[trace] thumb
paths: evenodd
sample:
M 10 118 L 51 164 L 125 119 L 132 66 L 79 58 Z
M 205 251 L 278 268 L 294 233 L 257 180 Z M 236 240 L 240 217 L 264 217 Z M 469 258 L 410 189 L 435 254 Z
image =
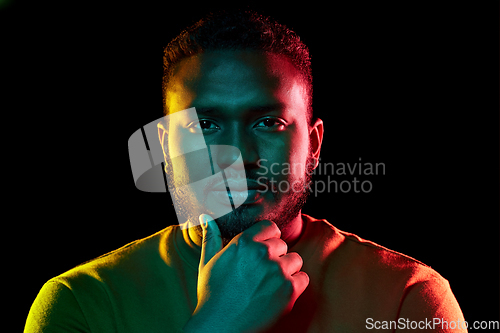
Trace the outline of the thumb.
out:
M 201 214 L 199 217 L 200 226 L 201 224 L 203 231 L 203 236 L 201 248 L 201 255 L 200 259 L 199 270 L 201 270 L 210 260 L 214 256 L 222 249 L 222 240 L 220 232 L 218 226 L 211 216 L 206 214 Z

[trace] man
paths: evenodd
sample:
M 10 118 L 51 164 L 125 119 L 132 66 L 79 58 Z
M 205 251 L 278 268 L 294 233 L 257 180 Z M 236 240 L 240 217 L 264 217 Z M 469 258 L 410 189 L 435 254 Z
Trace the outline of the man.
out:
M 212 15 L 186 30 L 165 48 L 164 95 L 165 121 L 158 124 L 158 136 L 164 152 L 169 188 L 182 225 L 172 226 L 77 267 L 50 280 L 43 287 L 32 306 L 26 325 L 26 332 L 262 332 L 357 332 L 375 329 L 397 332 L 413 329 L 436 332 L 466 332 L 463 316 L 447 281 L 431 268 L 414 259 L 337 229 L 328 222 L 300 213 L 308 194 L 312 171 L 318 164 L 323 134 L 323 122 L 312 114 L 312 79 L 308 49 L 291 30 L 253 12 L 230 12 Z M 202 137 L 210 158 L 202 159 L 186 152 L 198 151 L 191 146 Z M 200 175 L 222 175 L 219 182 L 207 181 L 201 186 L 189 186 L 201 179 Z M 222 214 L 224 206 L 229 213 Z

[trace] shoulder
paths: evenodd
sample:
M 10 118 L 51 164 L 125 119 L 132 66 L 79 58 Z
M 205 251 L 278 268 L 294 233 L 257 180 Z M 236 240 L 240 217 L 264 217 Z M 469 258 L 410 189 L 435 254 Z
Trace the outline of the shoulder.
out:
M 85 332 L 89 331 L 88 324 L 77 300 L 69 288 L 65 284 L 53 279 L 45 283 L 32 305 L 26 321 L 25 332 L 43 332 L 55 325 L 59 327 L 80 332 Z
M 132 275 L 150 270 L 161 260 L 160 248 L 160 244 L 166 244 L 171 242 L 174 232 L 176 226 L 170 226 L 160 231 L 147 237 L 133 241 L 117 249 L 83 263 L 49 280 L 49 282 L 57 282 L 63 284 L 72 290 L 82 285 L 87 289 L 93 285 L 107 284 L 113 280 L 125 280 Z
M 385 280 L 387 284 L 392 278 L 395 282 L 404 283 L 405 288 L 416 283 L 427 281 L 432 284 L 444 288 L 448 287 L 448 281 L 432 268 L 420 261 L 414 258 L 360 237 L 355 234 L 340 230 L 324 219 L 315 219 L 306 215 L 304 216 L 308 221 L 311 229 L 315 229 L 314 233 L 320 235 L 323 246 L 323 255 L 331 260 L 335 261 L 335 266 L 344 271 L 352 272 L 352 274 L 361 274 L 369 276 L 373 279 Z
M 136 296 L 131 287 L 143 286 L 147 287 L 149 282 L 155 279 L 156 275 L 154 273 L 162 260 L 161 251 L 162 246 L 167 252 L 166 245 L 172 241 L 175 226 L 171 226 L 145 238 L 134 241 L 115 250 L 81 264 L 49 280 L 43 285 L 31 307 L 26 327 L 32 332 L 43 331 L 44 327 L 55 325 L 64 327 L 70 331 L 89 331 L 96 327 L 105 331 L 114 331 L 109 320 L 113 315 L 113 302 L 124 295 Z
M 416 259 L 350 233 L 338 229 L 325 220 L 314 219 L 309 216 L 303 216 L 309 222 L 306 228 L 306 234 L 314 254 L 310 256 L 312 262 L 308 267 L 317 285 L 329 287 L 320 291 L 327 298 L 341 302 L 343 307 L 357 309 L 361 312 L 370 313 L 371 317 L 387 318 L 387 313 L 394 318 L 398 315 L 402 318 L 421 320 L 439 316 L 443 318 L 452 320 L 463 319 L 460 308 L 451 290 L 449 282 L 431 267 Z M 343 308 L 333 310 L 342 312 Z

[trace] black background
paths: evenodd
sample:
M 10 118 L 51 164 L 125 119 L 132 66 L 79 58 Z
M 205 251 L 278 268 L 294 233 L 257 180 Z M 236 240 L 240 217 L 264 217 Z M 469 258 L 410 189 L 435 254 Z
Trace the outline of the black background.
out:
M 304 3 L 275 7 L 256 5 L 250 7 L 272 16 L 296 31 L 311 50 L 314 81 L 314 113 L 326 122 L 321 162 L 343 163 L 368 162 L 385 164 L 385 175 L 357 177 L 373 184 L 371 193 L 324 193 L 309 200 L 302 212 L 327 220 L 339 228 L 418 259 L 435 269 L 448 280 L 467 320 L 498 320 L 499 281 L 498 48 L 498 7 L 472 8 L 455 3 L 451 5 L 356 2 L 351 4 L 308 5 Z M 127 140 L 136 129 L 162 116 L 161 94 L 162 48 L 183 29 L 208 11 L 225 6 L 192 3 L 144 5 L 140 3 L 15 2 L 0 11 L 4 46 L 2 66 L 6 85 L 2 90 L 6 104 L 4 129 L 12 131 L 5 147 L 5 167 L 12 171 L 4 180 L 12 185 L 5 210 L 12 211 L 4 234 L 9 297 L 16 304 L 14 314 L 17 325 L 22 326 L 34 298 L 45 281 L 85 261 L 160 230 L 176 221 L 169 194 L 145 193 L 135 189 L 129 164 Z

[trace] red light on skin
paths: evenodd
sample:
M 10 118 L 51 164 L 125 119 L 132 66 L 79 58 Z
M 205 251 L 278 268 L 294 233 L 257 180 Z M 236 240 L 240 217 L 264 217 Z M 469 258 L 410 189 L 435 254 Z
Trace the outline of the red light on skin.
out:
M 302 188 L 307 177 L 306 166 L 313 154 L 318 160 L 323 131 L 321 119 L 312 126 L 308 121 L 309 98 L 306 81 L 287 57 L 274 54 L 248 50 L 219 51 L 209 51 L 181 60 L 176 66 L 166 91 L 167 109 L 176 111 L 196 107 L 198 120 L 196 124 L 170 124 L 167 149 L 177 151 L 186 139 L 179 136 L 187 128 L 194 128 L 185 135 L 203 134 L 206 145 L 210 147 L 225 145 L 236 147 L 241 153 L 246 178 L 256 181 L 261 176 L 257 173 L 274 164 L 273 172 L 278 173 L 268 180 L 295 185 Z M 279 225 L 292 224 L 302 225 L 301 217 L 291 208 L 301 204 L 304 191 L 296 192 L 282 187 L 263 193 L 250 193 L 251 198 L 240 215 L 228 214 L 218 219 L 223 237 L 230 239 L 259 220 L 266 219 L 274 221 Z M 214 174 L 223 170 L 227 171 L 238 156 L 229 150 L 209 149 Z M 174 165 L 172 172 L 173 178 L 184 176 L 191 165 Z M 193 198 L 200 198 L 191 193 L 178 193 L 180 202 Z M 199 209 L 193 209 L 189 220 L 198 220 Z M 197 199 L 189 205 L 200 208 L 204 201 Z M 286 164 L 298 166 L 289 171 L 282 169 Z M 286 232 L 295 228 L 283 228 L 287 239 Z M 240 194 L 235 193 L 234 200 Z

